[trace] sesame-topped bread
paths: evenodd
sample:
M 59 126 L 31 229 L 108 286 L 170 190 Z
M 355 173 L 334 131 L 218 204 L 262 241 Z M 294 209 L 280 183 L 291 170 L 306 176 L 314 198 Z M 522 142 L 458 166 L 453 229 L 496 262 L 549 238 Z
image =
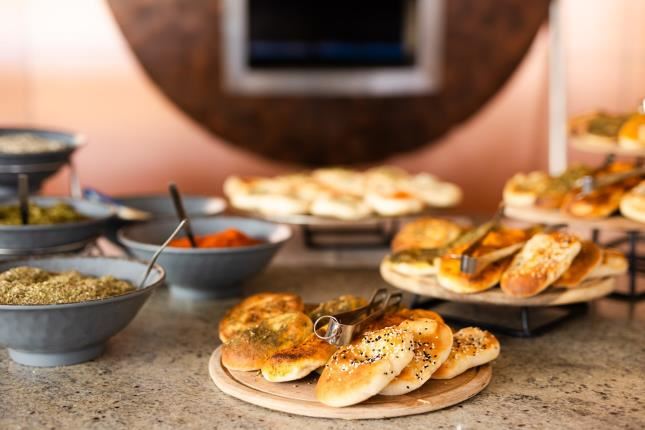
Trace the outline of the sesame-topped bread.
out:
M 414 357 L 398 376 L 387 385 L 379 394 L 385 395 L 399 395 L 408 393 L 417 389 L 430 379 L 431 375 L 448 359 L 452 348 L 453 336 L 451 329 L 445 324 L 434 319 L 418 319 L 414 321 L 405 321 L 398 327 L 413 334 L 415 346 Z
M 595 267 L 601 263 L 602 259 L 602 249 L 591 241 L 583 241 L 581 245 L 581 249 L 580 251 L 564 274 L 555 282 L 555 286 L 567 288 L 574 288 L 579 286 L 583 280 L 585 280 Z
M 312 333 L 303 343 L 281 351 L 271 356 L 262 366 L 261 371 L 264 378 L 269 381 L 276 382 L 283 382 L 301 379 L 317 369 L 325 365 L 329 359 L 338 348 L 317 337 L 314 333 Z
M 249 371 L 260 369 L 269 358 L 280 351 L 291 348 L 304 342 L 313 331 L 313 325 L 311 321 L 303 312 L 291 312 L 282 314 L 262 321 L 257 327 L 251 328 L 238 334 L 222 346 L 222 364 L 229 370 Z
M 381 392 L 413 359 L 415 346 L 413 334 L 397 327 L 391 327 L 365 334 L 360 342 L 339 348 L 326 365 L 318 381 L 315 391 L 317 399 L 324 404 L 335 407 L 343 407 L 359 403 Z
M 452 348 L 448 358 L 432 375 L 432 379 L 451 379 L 463 373 L 467 370 L 474 367 L 482 365 L 496 359 L 500 351 L 500 345 L 498 340 L 489 332 L 473 327 L 466 327 L 453 334 L 453 339 Z
M 580 251 L 581 243 L 574 235 L 562 232 L 536 233 L 525 245 L 519 253 L 515 255 L 510 266 L 501 277 L 501 288 L 506 294 L 517 297 L 530 297 L 538 294 L 552 284 L 564 274 Z
M 294 294 L 286 293 L 259 293 L 246 298 L 229 310 L 219 323 L 219 336 L 221 341 L 225 343 L 231 340 L 236 334 L 257 326 L 265 319 L 280 315 L 288 312 L 301 311 L 304 309 L 304 305 L 300 297 Z

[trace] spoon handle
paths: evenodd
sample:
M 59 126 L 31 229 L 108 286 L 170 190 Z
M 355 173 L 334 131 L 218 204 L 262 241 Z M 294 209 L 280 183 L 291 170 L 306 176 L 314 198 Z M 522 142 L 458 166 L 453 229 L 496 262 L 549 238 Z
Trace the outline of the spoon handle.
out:
M 21 222 L 24 226 L 29 224 L 29 180 L 27 174 L 18 174 L 18 191 L 20 212 Z
M 146 281 L 153 267 L 162 251 L 163 251 L 176 236 L 186 224 L 186 220 L 184 218 L 178 225 L 175 229 L 163 244 L 159 248 L 154 254 L 150 260 L 147 267 L 145 272 L 139 284 L 139 288 L 143 288 Z
M 190 243 L 193 248 L 197 248 L 197 243 L 188 217 L 185 211 L 179 190 L 175 183 L 171 182 L 169 185 L 169 191 L 171 195 L 177 214 L 180 220 L 185 220 L 185 230 Z

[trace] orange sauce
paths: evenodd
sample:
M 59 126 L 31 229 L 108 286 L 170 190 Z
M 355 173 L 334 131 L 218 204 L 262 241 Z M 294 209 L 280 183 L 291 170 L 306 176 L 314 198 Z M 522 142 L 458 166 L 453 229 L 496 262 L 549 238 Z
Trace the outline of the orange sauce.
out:
M 264 241 L 252 238 L 237 229 L 231 228 L 215 233 L 195 237 L 198 248 L 225 248 L 250 246 L 263 243 Z M 186 237 L 175 239 L 168 246 L 182 248 L 191 248 L 190 240 Z

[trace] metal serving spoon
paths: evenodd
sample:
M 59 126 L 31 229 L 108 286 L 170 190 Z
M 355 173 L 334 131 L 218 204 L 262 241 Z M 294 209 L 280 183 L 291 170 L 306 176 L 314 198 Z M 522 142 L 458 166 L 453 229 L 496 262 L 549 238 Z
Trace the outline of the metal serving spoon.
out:
M 27 174 L 18 174 L 18 189 L 19 205 L 21 221 L 23 225 L 29 225 L 29 180 Z
M 187 214 L 184 208 L 182 198 L 177 186 L 174 182 L 169 182 L 169 191 L 174 204 L 175 209 L 180 220 L 185 220 L 185 230 L 190 243 L 193 248 L 197 248 L 197 243 Z
M 154 254 L 150 260 L 143 276 L 139 285 L 139 288 L 143 288 L 146 281 L 151 271 L 159 256 L 163 251 L 169 244 L 177 235 L 186 224 L 186 220 L 182 220 L 175 229 L 163 244 L 159 248 Z

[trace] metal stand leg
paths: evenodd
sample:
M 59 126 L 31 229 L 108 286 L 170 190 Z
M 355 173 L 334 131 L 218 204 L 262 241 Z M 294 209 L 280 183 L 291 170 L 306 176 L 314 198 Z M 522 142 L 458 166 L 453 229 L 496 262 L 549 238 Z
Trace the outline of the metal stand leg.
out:
M 588 307 L 586 303 L 560 306 L 534 307 L 515 307 L 509 306 L 470 304 L 447 302 L 437 299 L 423 300 L 418 296 L 414 296 L 411 307 L 416 308 L 432 308 L 441 313 L 445 320 L 457 326 L 466 326 L 473 325 L 490 330 L 496 333 L 516 337 L 532 337 L 542 335 L 569 320 L 585 313 Z
M 614 292 L 609 297 L 621 300 L 632 301 L 637 301 L 645 299 L 645 291 L 639 292 L 637 290 L 638 275 L 645 272 L 645 259 L 639 256 L 637 246 L 639 241 L 643 239 L 640 235 L 640 231 L 631 231 L 626 233 L 626 237 L 610 242 L 607 246 L 615 246 L 620 245 L 626 242 L 628 246 L 627 258 L 629 263 L 628 274 L 629 280 L 628 289 L 628 293 Z
M 600 233 L 599 229 L 595 228 L 593 229 L 592 230 L 592 239 L 591 239 L 594 243 L 598 244 L 600 239 Z
M 304 244 L 307 248 L 320 250 L 325 249 L 350 250 L 359 250 L 389 247 L 391 240 L 398 230 L 399 226 L 399 220 L 396 220 L 379 222 L 376 226 L 364 228 L 356 227 L 323 227 L 317 228 L 307 225 L 302 225 L 303 238 Z

